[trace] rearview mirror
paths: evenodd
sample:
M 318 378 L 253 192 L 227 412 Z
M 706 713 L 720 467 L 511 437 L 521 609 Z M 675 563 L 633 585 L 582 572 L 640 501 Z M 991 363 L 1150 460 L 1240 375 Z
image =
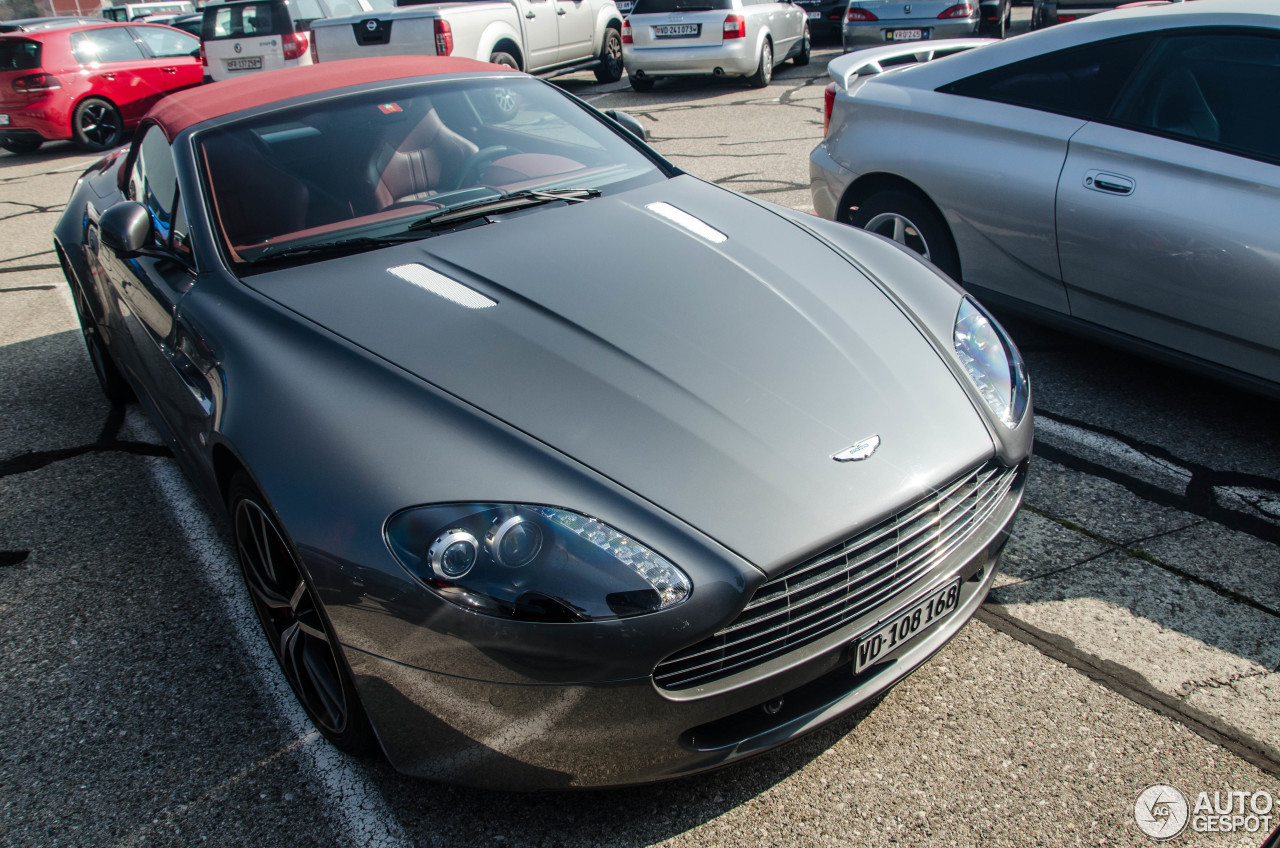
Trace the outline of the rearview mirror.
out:
M 150 213 L 140 202 L 125 201 L 113 205 L 102 214 L 98 222 L 101 243 L 122 258 L 127 258 L 137 254 L 150 243 L 152 228 Z
M 620 125 L 639 140 L 647 142 L 647 132 L 644 127 L 636 118 L 625 112 L 611 109 L 606 111 L 605 114 Z

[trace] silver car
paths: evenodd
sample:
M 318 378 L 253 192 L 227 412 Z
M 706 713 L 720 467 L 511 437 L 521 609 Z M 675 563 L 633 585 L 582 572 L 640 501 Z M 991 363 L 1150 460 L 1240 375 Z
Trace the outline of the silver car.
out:
M 811 155 L 811 188 L 818 215 L 874 230 L 912 246 L 987 302 L 1012 306 L 1045 319 L 1064 321 L 1103 338 L 1143 348 L 1274 393 L 1280 383 L 1280 171 L 1280 113 L 1259 101 L 1260 93 L 1280 89 L 1280 14 L 1271 0 L 1206 1 L 1112 12 L 928 62 L 894 68 L 885 48 L 842 56 L 830 64 L 829 131 Z
M 860 47 L 926 40 L 943 39 L 976 35 L 980 24 L 980 3 L 973 0 L 851 0 L 846 11 L 842 34 L 843 47 L 846 52 Z
M 650 91 L 659 77 L 702 75 L 746 77 L 751 87 L 765 87 L 771 82 L 774 67 L 791 58 L 798 67 L 809 64 L 811 45 L 806 11 L 793 3 L 768 0 L 637 0 L 622 29 L 623 58 L 632 87 L 638 91 Z

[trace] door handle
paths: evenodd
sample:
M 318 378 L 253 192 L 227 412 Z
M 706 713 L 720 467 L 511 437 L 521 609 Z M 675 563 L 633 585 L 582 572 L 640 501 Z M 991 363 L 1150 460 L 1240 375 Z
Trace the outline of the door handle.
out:
M 163 73 L 168 74 L 176 74 L 176 68 L 172 67 L 165 67 L 161 69 Z
M 533 11 L 528 11 L 524 14 L 527 19 L 531 19 L 536 18 L 536 13 Z
M 562 8 L 557 8 L 556 14 L 560 16 L 563 16 L 567 14 Z
M 1132 194 L 1136 186 L 1135 180 L 1125 176 L 1098 170 L 1090 170 L 1085 173 L 1083 183 L 1085 188 L 1104 193 L 1124 196 Z

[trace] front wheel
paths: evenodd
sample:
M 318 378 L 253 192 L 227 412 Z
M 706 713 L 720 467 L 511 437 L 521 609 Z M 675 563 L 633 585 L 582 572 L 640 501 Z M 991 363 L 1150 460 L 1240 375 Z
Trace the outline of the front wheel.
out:
M 956 281 L 960 281 L 960 265 L 956 248 L 948 227 L 942 216 L 931 204 L 914 194 L 898 189 L 879 191 L 866 200 L 851 215 L 849 221 L 852 225 L 886 237 L 918 253 Z
M 623 74 L 624 68 L 622 46 L 619 31 L 612 28 L 607 28 L 605 34 L 598 64 L 594 71 L 595 77 L 599 83 L 610 83 L 619 81 Z
M 766 38 L 762 45 L 758 67 L 756 72 L 747 78 L 748 85 L 753 88 L 764 88 L 770 84 L 773 72 L 773 52 L 771 42 Z
M 115 364 L 101 337 L 97 324 L 92 315 L 83 295 L 74 283 L 70 283 L 70 274 L 63 259 L 64 272 L 71 287 L 73 304 L 81 327 L 83 338 L 90 361 L 103 394 L 110 403 L 117 404 L 129 403 L 135 397 L 131 388 Z
M 274 512 L 244 471 L 232 477 L 228 502 L 231 514 L 234 544 L 252 602 L 267 639 L 293 691 L 313 724 L 337 748 L 355 756 L 368 756 L 377 750 L 376 740 L 342 656 L 340 646 L 311 583 L 302 570 L 293 548 L 283 533 Z
M 113 104 L 103 98 L 91 97 L 81 102 L 73 112 L 72 129 L 75 142 L 84 149 L 93 152 L 106 150 L 120 144 L 123 138 L 123 122 L 119 111 Z

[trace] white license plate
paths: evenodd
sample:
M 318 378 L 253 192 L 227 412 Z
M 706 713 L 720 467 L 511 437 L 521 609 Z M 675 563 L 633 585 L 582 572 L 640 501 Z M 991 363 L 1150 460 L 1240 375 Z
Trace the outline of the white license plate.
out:
M 893 41 L 902 41 L 921 40 L 925 37 L 922 29 L 901 29 L 899 30 L 890 30 L 888 33 L 888 40 Z
M 630 0 L 622 0 L 622 2 L 617 2 L 615 3 L 620 13 L 625 14 L 631 11 L 633 4 Z
M 814 20 L 821 19 L 822 15 L 821 11 L 810 11 L 807 13 L 810 20 Z
M 247 70 L 257 70 L 262 68 L 262 57 L 246 57 L 244 58 L 234 58 L 226 60 L 226 67 L 228 71 Z
M 922 598 L 897 613 L 885 624 L 859 640 L 855 646 L 854 671 L 855 675 L 955 611 L 958 605 L 961 581 L 956 580 Z
M 670 25 L 658 25 L 654 27 L 654 34 L 656 38 L 670 38 L 697 37 L 700 33 L 701 24 L 672 24 Z
M 8 126 L 10 123 L 10 117 L 6 114 L 0 114 L 0 126 Z

